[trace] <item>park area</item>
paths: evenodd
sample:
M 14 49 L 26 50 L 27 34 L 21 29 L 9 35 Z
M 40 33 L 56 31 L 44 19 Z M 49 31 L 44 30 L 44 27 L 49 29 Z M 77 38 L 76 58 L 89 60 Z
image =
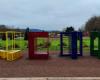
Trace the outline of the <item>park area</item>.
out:
M 44 45 L 47 44 L 46 39 L 40 38 L 39 37 L 37 41 L 38 45 L 38 50 L 43 52 L 44 50 L 45 52 L 48 47 L 49 49 L 49 59 L 47 60 L 30 60 L 28 57 L 28 42 L 22 38 L 20 38 L 20 41 L 17 37 L 16 40 L 16 48 L 20 48 L 22 51 L 23 57 L 21 59 L 13 61 L 10 62 L 2 59 L 0 59 L 0 77 L 89 77 L 87 76 L 95 77 L 99 77 L 100 75 L 100 60 L 98 58 L 90 56 L 90 50 L 89 52 L 90 46 L 90 41 L 89 37 L 84 37 L 83 40 L 83 56 L 78 58 L 77 60 L 73 60 L 69 57 L 61 57 L 59 56 L 60 50 L 60 38 L 49 38 L 49 43 L 48 45 Z M 64 42 L 63 44 L 65 53 L 67 50 L 68 52 L 69 46 L 68 48 L 70 40 L 69 41 L 68 37 L 64 37 Z M 1 39 L 0 42 L 0 49 L 4 49 L 5 43 L 5 41 Z M 97 49 L 98 43 L 97 39 L 95 39 L 95 49 Z M 10 50 L 12 42 L 9 38 L 8 42 L 10 47 L 9 48 Z M 19 44 L 20 43 L 22 44 Z

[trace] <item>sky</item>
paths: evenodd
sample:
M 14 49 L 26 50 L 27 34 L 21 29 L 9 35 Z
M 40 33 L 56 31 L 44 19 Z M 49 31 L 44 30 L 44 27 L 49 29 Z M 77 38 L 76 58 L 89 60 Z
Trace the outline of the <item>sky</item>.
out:
M 20 28 L 24 28 L 29 27 L 33 29 L 33 28 L 37 29 L 52 30 L 61 30 L 66 27 L 69 26 L 74 26 L 74 27 L 76 30 L 81 27 L 85 25 L 85 24 L 88 20 L 90 18 L 93 16 L 100 16 L 100 0 L 0 0 L 0 24 L 10 25 L 11 26 L 15 26 Z

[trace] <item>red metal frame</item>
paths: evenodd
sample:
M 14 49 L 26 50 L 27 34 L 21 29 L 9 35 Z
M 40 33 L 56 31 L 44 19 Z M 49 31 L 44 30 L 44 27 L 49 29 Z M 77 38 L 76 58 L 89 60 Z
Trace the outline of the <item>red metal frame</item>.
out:
M 37 49 L 37 45 L 36 42 L 37 42 L 36 38 L 40 37 L 43 38 L 49 38 L 49 36 L 48 32 L 29 32 L 28 35 L 28 39 L 29 53 L 29 59 L 48 59 L 49 55 L 49 51 L 47 51 L 47 54 L 41 54 L 43 53 L 39 54 L 36 54 Z M 48 40 L 49 40 L 50 39 L 48 39 Z

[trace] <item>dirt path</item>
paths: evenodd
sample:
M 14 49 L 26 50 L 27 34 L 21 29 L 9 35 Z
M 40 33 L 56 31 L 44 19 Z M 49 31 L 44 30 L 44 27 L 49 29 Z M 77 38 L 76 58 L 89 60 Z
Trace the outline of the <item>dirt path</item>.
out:
M 80 58 L 76 60 L 72 60 L 71 58 L 67 57 L 64 58 L 58 57 L 58 54 L 54 53 L 51 54 L 51 58 L 48 60 L 28 60 L 27 57 L 27 53 L 24 53 L 24 57 L 21 59 L 16 61 L 10 62 L 8 62 L 4 60 L 0 60 L 0 77 L 68 77 L 66 76 L 71 77 L 85 77 L 83 76 L 88 77 L 88 76 L 95 77 L 100 76 L 100 60 L 94 57 L 86 56 L 82 57 L 78 57 Z

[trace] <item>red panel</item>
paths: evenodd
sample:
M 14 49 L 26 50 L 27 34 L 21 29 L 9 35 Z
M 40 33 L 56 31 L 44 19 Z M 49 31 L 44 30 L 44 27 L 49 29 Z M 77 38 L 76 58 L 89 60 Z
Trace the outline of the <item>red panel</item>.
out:
M 37 46 L 36 45 L 37 41 L 36 38 L 40 37 L 44 38 L 42 37 L 49 38 L 48 32 L 29 32 L 28 35 L 28 39 L 29 53 L 29 59 L 48 59 L 49 55 L 49 52 L 47 50 L 47 54 L 42 54 L 44 53 L 38 54 L 36 54 Z

